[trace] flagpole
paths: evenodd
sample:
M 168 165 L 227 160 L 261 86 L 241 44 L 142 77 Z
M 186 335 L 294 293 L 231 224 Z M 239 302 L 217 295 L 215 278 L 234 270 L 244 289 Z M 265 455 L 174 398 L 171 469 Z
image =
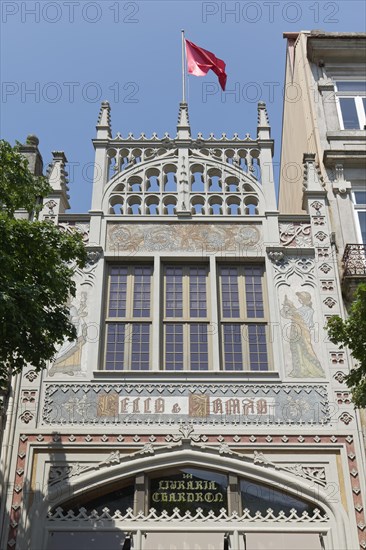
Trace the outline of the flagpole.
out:
M 182 42 L 182 102 L 185 103 L 186 101 L 186 72 L 185 51 L 185 39 L 184 30 L 181 30 Z

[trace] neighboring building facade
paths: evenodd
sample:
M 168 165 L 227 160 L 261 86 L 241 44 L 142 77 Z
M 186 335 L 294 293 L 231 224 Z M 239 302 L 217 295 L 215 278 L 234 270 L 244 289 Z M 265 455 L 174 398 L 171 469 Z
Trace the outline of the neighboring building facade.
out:
M 76 271 L 77 294 L 70 304 L 70 314 L 77 329 L 77 340 L 62 345 L 48 371 L 38 374 L 30 367 L 15 382 L 8 409 L 2 456 L 6 494 L 2 518 L 2 548 L 53 550 L 70 549 L 230 549 L 356 549 L 366 547 L 364 508 L 364 457 L 359 435 L 359 421 L 342 378 L 349 365 L 349 356 L 328 342 L 323 327 L 328 316 L 342 311 L 340 280 L 330 238 L 331 228 L 325 190 L 312 155 L 305 156 L 303 213 L 278 215 L 272 165 L 273 146 L 265 103 L 259 103 L 257 138 L 191 136 L 187 104 L 180 105 L 176 137 L 112 136 L 109 103 L 102 104 L 97 126 L 92 207 L 88 214 L 65 214 L 68 204 L 65 154 L 56 151 L 49 175 L 54 193 L 44 201 L 42 216 L 66 231 L 81 231 L 90 255 L 86 269 Z M 38 143 L 32 137 L 25 153 L 39 159 Z
M 300 214 L 307 210 L 303 200 L 301 163 L 304 152 L 313 153 L 326 193 L 331 231 L 331 243 L 337 259 L 343 296 L 347 308 L 350 304 L 356 286 L 366 280 L 366 33 L 330 33 L 322 31 L 284 33 L 287 43 L 285 88 L 288 92 L 284 106 L 279 207 L 281 213 Z M 366 411 L 361 411 L 364 443 L 366 447 Z
M 366 276 L 366 69 L 366 33 L 328 33 L 321 31 L 284 33 L 288 45 L 287 51 L 285 86 L 287 93 L 287 100 L 284 104 L 280 190 L 279 199 L 279 212 L 300 214 L 307 210 L 303 202 L 301 165 L 304 152 L 313 153 L 322 178 L 329 205 L 329 213 L 340 265 L 344 253 L 345 270 L 344 275 L 345 291 L 350 278 L 358 276 L 358 280 L 365 280 Z

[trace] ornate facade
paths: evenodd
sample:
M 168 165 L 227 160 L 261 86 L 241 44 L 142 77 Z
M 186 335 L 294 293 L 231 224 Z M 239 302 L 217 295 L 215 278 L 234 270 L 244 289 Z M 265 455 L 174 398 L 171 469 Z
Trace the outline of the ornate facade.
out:
M 92 206 L 88 214 L 68 214 L 66 155 L 56 151 L 48 174 L 55 193 L 45 200 L 41 216 L 58 225 L 62 231 L 81 232 L 89 253 L 86 269 L 75 272 L 77 294 L 70 304 L 70 315 L 78 332 L 76 341 L 63 343 L 47 372 L 37 373 L 31 366 L 15 380 L 9 402 L 2 457 L 5 480 L 2 519 L 2 548 L 55 550 L 63 548 L 94 549 L 255 549 L 264 548 L 349 549 L 366 548 L 364 509 L 364 465 L 359 433 L 359 420 L 342 379 L 349 368 L 349 355 L 328 342 L 323 327 L 329 315 L 343 311 L 340 283 L 324 184 L 311 154 L 305 156 L 303 174 L 304 213 L 300 216 L 278 215 L 272 165 L 273 143 L 265 104 L 259 103 L 257 137 L 191 137 L 187 104 L 180 105 L 176 137 L 112 136 L 109 103 L 102 103 L 97 128 Z M 23 153 L 39 159 L 38 142 L 32 137 Z

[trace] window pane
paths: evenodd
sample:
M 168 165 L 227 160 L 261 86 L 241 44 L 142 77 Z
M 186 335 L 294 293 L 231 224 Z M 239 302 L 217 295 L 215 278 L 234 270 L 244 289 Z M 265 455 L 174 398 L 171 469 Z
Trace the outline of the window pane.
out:
M 191 370 L 208 370 L 208 343 L 207 324 L 191 324 L 190 329 L 190 366 Z
M 224 318 L 239 318 L 240 316 L 239 296 L 238 279 L 238 269 L 235 267 L 222 267 L 220 271 L 221 279 L 222 314 Z
M 149 370 L 150 344 L 150 325 L 146 323 L 141 324 L 133 324 L 131 336 L 132 336 L 131 361 L 131 370 Z
M 99 488 L 97 497 L 94 492 L 82 493 L 74 499 L 63 504 L 60 506 L 66 511 L 73 510 L 76 516 L 79 512 L 80 508 L 85 508 L 89 515 L 94 509 L 100 514 L 102 514 L 105 507 L 107 506 L 112 516 L 117 510 L 124 514 L 126 513 L 128 508 L 133 508 L 134 500 L 134 492 L 135 488 L 133 484 L 115 489 L 110 485 Z M 51 511 L 55 514 L 57 507 Z
M 106 358 L 106 370 L 122 370 L 124 366 L 125 335 L 125 329 L 126 325 L 121 323 L 107 324 L 107 335 Z
M 365 204 L 366 206 L 366 191 L 356 191 L 354 192 L 355 202 L 357 204 Z
M 170 266 L 172 267 L 166 267 L 165 273 L 166 281 L 166 292 L 165 301 L 166 299 L 165 312 L 167 317 L 183 317 L 183 271 L 182 267 Z
M 150 304 L 151 288 L 151 284 L 152 266 L 142 266 L 140 267 L 136 267 L 134 271 L 134 291 L 133 314 L 134 317 L 150 317 Z
M 206 317 L 207 313 L 206 282 L 206 278 L 207 272 L 206 268 L 190 268 L 189 273 L 190 297 L 190 317 Z
M 165 327 L 165 368 L 168 370 L 183 370 L 183 324 L 166 324 Z
M 344 129 L 359 129 L 360 126 L 357 114 L 356 106 L 354 98 L 340 98 L 340 105 L 342 114 Z
M 276 516 L 280 511 L 284 511 L 287 516 L 294 507 L 300 516 L 305 511 L 312 515 L 316 506 L 304 500 L 298 498 L 283 491 L 261 483 L 243 479 L 240 482 L 240 487 L 243 509 L 247 508 L 253 516 L 259 510 L 264 516 L 268 508 L 272 509 Z
M 112 267 L 110 271 L 110 285 L 109 306 L 108 315 L 111 317 L 125 317 L 126 313 L 126 300 L 127 278 L 127 267 Z
M 223 337 L 224 359 L 225 370 L 243 370 L 242 340 L 241 329 L 241 324 L 224 324 L 223 327 Z
M 362 92 L 366 92 L 366 81 L 337 81 L 336 83 L 338 92 L 339 91 L 347 91 Z
M 268 361 L 267 348 L 265 326 L 263 325 L 248 325 L 248 340 L 249 344 L 250 366 L 251 370 L 259 370 L 263 371 L 268 370 Z
M 263 266 L 249 266 L 245 268 L 245 283 L 246 293 L 247 315 L 248 318 L 264 318 L 264 311 L 262 289 L 262 282 Z
M 359 211 L 358 214 L 359 221 L 360 225 L 362 240 L 363 243 L 366 243 L 366 211 Z

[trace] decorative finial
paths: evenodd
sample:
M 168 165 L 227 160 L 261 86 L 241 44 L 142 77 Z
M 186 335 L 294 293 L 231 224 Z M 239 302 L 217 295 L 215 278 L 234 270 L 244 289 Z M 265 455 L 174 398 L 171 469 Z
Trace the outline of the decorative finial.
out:
M 304 153 L 303 158 L 304 172 L 303 189 L 307 191 L 324 191 L 324 185 L 325 185 L 315 161 L 316 157 L 315 153 Z
M 189 139 L 191 135 L 190 129 L 189 118 L 188 108 L 188 104 L 181 102 L 179 106 L 178 120 L 177 129 L 178 133 L 177 138 L 180 139 Z
M 266 102 L 260 101 L 258 104 L 258 118 L 257 133 L 258 139 L 270 139 L 270 128 L 268 115 L 266 106 Z
M 111 129 L 110 106 L 109 101 L 102 101 L 99 113 L 98 120 L 96 128 L 97 130 L 97 139 L 110 138 L 112 137 Z
M 26 140 L 26 144 L 29 145 L 37 147 L 39 144 L 39 140 L 37 136 L 33 134 L 31 134 L 27 136 Z

